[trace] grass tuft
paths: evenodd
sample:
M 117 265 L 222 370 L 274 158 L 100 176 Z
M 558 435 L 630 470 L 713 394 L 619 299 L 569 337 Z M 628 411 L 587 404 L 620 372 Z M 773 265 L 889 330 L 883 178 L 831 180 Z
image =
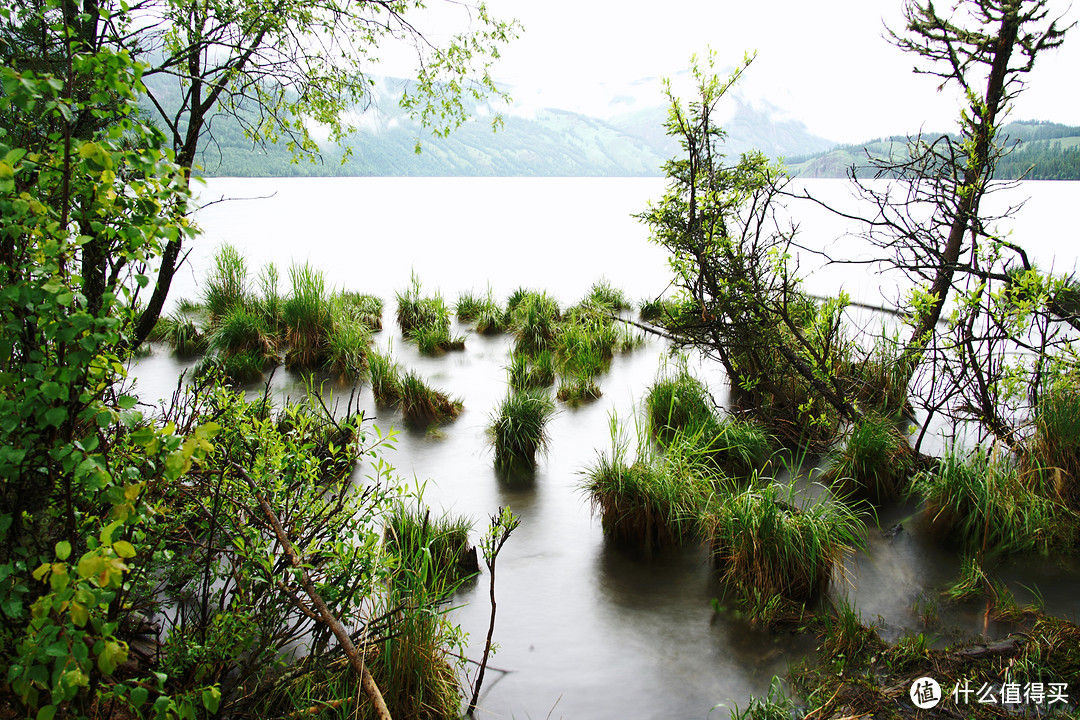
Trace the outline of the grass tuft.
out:
M 547 424 L 555 412 L 555 405 L 545 389 L 527 389 L 519 391 L 510 391 L 490 419 L 489 430 L 495 451 L 495 463 L 499 468 L 517 464 L 535 467 L 537 452 L 546 452 L 548 444 Z
M 709 540 L 713 564 L 721 571 L 722 579 L 743 598 L 769 598 L 776 596 L 799 603 L 808 602 L 820 595 L 840 567 L 844 553 L 862 544 L 864 526 L 860 515 L 842 503 L 822 502 L 800 507 L 797 503 L 794 486 L 784 487 L 769 483 L 729 495 L 701 515 L 701 532 Z
M 823 479 L 834 487 L 843 495 L 878 503 L 896 500 L 904 490 L 915 456 L 904 437 L 891 421 L 879 417 L 867 416 L 851 427 L 842 445 L 833 450 Z

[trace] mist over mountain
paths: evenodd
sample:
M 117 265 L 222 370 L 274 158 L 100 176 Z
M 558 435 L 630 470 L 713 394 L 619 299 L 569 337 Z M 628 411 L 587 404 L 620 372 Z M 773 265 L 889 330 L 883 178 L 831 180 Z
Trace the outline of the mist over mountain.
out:
M 373 93 L 372 106 L 356 116 L 358 128 L 341 146 L 324 143 L 321 161 L 294 163 L 286 148 L 277 146 L 258 147 L 245 137 L 239 122 L 219 115 L 213 125 L 213 141 L 207 143 L 199 161 L 206 176 L 569 176 L 660 176 L 663 163 L 678 153 L 678 143 L 664 132 L 667 107 L 628 96 L 612 98 L 606 118 L 555 108 L 514 106 L 502 112 L 503 126 L 496 132 L 491 131 L 492 109 L 484 103 L 470 107 L 471 119 L 444 139 L 429 136 L 396 104 L 393 80 L 379 80 Z M 756 147 L 771 157 L 806 155 L 831 148 L 835 143 L 810 133 L 803 124 L 771 104 L 735 98 L 729 103 L 725 147 L 732 157 Z M 419 138 L 423 152 L 413 151 Z M 346 147 L 352 152 L 342 163 Z

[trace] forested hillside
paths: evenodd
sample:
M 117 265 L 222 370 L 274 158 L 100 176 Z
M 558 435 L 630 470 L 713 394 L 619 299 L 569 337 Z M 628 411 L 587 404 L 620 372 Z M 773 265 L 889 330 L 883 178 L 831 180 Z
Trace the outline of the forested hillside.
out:
M 1004 146 L 1013 149 L 997 163 L 995 177 L 999 179 L 1058 180 L 1080 180 L 1080 127 L 1062 125 L 1057 123 L 1025 121 L 1007 124 L 1000 132 L 1005 139 Z M 837 146 L 827 152 L 788 158 L 787 163 L 792 176 L 816 178 L 843 178 L 853 166 L 862 175 L 874 174 L 874 159 L 902 159 L 908 152 L 908 138 L 904 136 L 890 136 L 859 144 Z M 923 139 L 930 140 L 938 136 L 928 133 Z

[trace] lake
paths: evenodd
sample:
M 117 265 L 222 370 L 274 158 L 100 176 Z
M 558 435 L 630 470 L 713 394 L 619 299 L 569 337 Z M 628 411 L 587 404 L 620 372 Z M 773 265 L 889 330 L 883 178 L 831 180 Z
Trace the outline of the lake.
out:
M 490 289 L 501 300 L 519 286 L 547 289 L 565 305 L 574 302 L 601 276 L 635 299 L 663 295 L 669 283 L 665 252 L 648 242 L 647 230 L 632 217 L 663 193 L 664 179 L 492 178 L 320 178 L 311 179 L 214 179 L 200 191 L 204 202 L 237 197 L 205 207 L 194 216 L 204 231 L 174 284 L 169 303 L 198 295 L 215 249 L 227 241 L 245 253 L 252 280 L 265 262 L 275 262 L 283 278 L 290 264 L 308 262 L 325 272 L 328 286 L 383 296 L 385 328 L 375 341 L 465 404 L 464 413 L 436 434 L 401 428 L 396 449 L 387 456 L 406 480 L 425 484 L 425 498 L 431 507 L 472 517 L 477 538 L 499 506 L 508 506 L 523 519 L 498 560 L 496 654 L 492 657 L 478 714 L 481 718 L 725 718 L 733 701 L 744 707 L 750 693 L 764 694 L 771 678 L 813 646 L 814 638 L 765 632 L 711 608 L 720 590 L 701 547 L 652 556 L 618 547 L 606 540 L 580 488 L 583 471 L 611 444 L 607 419 L 615 412 L 631 433 L 637 406 L 664 361 L 667 347 L 657 339 L 618 357 L 601 381 L 602 399 L 574 408 L 563 406 L 550 425 L 551 450 L 530 479 L 507 483 L 495 473 L 486 435 L 489 414 L 506 392 L 505 374 L 509 337 L 482 337 L 456 326 L 467 338 L 465 350 L 429 359 L 404 342 L 393 320 L 393 292 L 407 287 L 412 272 L 452 304 L 460 291 Z M 868 531 L 869 552 L 849 562 L 848 581 L 833 591 L 853 602 L 866 620 L 880 617 L 886 636 L 922 628 L 917 603 L 956 575 L 959 559 L 911 531 L 887 538 L 874 527 Z M 1075 220 L 1080 183 L 1025 183 L 1010 199 L 1031 196 L 1014 223 L 1012 241 L 1029 246 L 1041 268 L 1072 269 L 1077 255 Z M 1023 600 L 1021 585 L 1039 588 L 1048 612 L 1080 619 L 1080 568 L 1019 562 L 1006 573 Z M 800 259 L 810 292 L 834 295 L 841 287 L 858 300 L 876 305 L 896 299 L 893 286 L 863 269 L 823 267 L 817 255 L 805 252 Z M 845 222 L 812 205 L 793 207 L 804 245 L 847 253 L 862 252 Z M 133 367 L 141 398 L 147 402 L 170 395 L 180 372 L 188 367 L 159 347 Z M 480 658 L 489 612 L 486 575 L 457 595 L 455 615 L 470 636 L 470 656 Z M 983 630 L 981 608 L 942 611 L 947 627 L 967 636 Z M 841 203 L 850 201 L 845 181 L 819 180 L 804 183 L 813 194 Z M 359 405 L 382 427 L 401 425 L 398 412 L 376 410 L 369 388 L 362 388 Z M 276 393 L 296 397 L 303 393 L 304 378 L 280 369 L 275 377 Z M 722 398 L 723 379 L 717 368 L 694 366 Z M 881 527 L 908 520 L 912 509 L 900 507 L 882 514 Z M 352 388 L 328 379 L 323 390 L 345 399 Z

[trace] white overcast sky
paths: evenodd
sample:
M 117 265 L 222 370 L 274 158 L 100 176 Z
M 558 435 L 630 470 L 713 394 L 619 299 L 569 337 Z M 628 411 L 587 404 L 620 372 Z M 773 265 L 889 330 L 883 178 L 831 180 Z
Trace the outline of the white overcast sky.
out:
M 714 48 L 722 66 L 735 65 L 746 51 L 757 51 L 757 59 L 740 85 L 740 92 L 749 99 L 765 99 L 805 123 L 812 132 L 837 142 L 855 142 L 886 134 L 953 129 L 959 110 L 957 97 L 951 92 L 937 93 L 935 79 L 911 73 L 916 60 L 884 40 L 885 23 L 899 28 L 901 0 L 667 0 L 663 2 L 576 0 L 487 0 L 488 9 L 498 17 L 518 19 L 525 27 L 520 37 L 506 48 L 492 75 L 510 87 L 515 101 L 527 107 L 557 107 L 603 116 L 613 96 L 632 93 L 641 104 L 663 104 L 656 83 L 633 83 L 641 79 L 677 76 L 688 67 L 690 55 Z M 1080 28 L 1073 29 L 1062 48 L 1041 55 L 1011 118 L 1049 120 L 1080 126 Z M 1050 0 L 1051 9 L 1071 22 L 1080 19 L 1080 11 L 1065 0 Z M 940 0 L 940 9 L 949 7 L 953 0 Z

